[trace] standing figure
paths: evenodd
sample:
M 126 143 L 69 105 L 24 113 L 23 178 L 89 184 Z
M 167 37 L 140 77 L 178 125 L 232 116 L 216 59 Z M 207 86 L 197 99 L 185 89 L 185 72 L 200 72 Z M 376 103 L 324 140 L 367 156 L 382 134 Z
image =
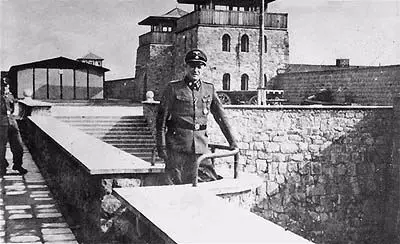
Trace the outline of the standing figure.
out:
M 9 123 L 8 119 L 6 101 L 4 95 L 5 89 L 5 85 L 4 80 L 3 78 L 0 82 L 0 176 L 1 176 L 5 175 L 8 164 L 5 157 L 6 157 L 6 146 L 8 138 L 8 129 Z
M 191 183 L 193 179 L 196 160 L 205 153 L 209 153 L 207 127 L 208 115 L 211 113 L 221 129 L 228 142 L 232 148 L 237 148 L 237 144 L 221 103 L 218 97 L 213 84 L 202 80 L 202 71 L 206 65 L 207 59 L 206 55 L 201 50 L 195 49 L 187 53 L 185 57 L 186 69 L 184 79 L 169 82 L 163 93 L 156 121 L 157 135 L 157 148 L 159 156 L 165 160 L 166 168 L 167 184 L 184 184 Z M 222 178 L 215 172 L 214 167 L 209 159 L 200 162 L 199 173 L 199 181 L 210 181 Z
M 13 155 L 13 165 L 12 169 L 17 171 L 21 174 L 25 174 L 29 171 L 22 167 L 23 161 L 23 144 L 21 136 L 17 122 L 17 117 L 14 113 L 15 109 L 15 98 L 9 90 L 8 84 L 6 84 L 4 91 L 4 98 L 6 105 L 8 117 L 8 139 L 10 146 L 11 151 Z M 6 162 L 6 167 L 9 164 Z

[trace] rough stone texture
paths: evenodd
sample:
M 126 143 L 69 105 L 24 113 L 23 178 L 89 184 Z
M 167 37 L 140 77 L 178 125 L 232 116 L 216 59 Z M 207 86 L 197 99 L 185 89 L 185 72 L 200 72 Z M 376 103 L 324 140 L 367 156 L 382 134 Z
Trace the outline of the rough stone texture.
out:
M 294 73 L 286 73 L 278 75 L 271 82 L 273 88 L 285 90 L 285 98 L 289 100 L 289 103 L 298 104 L 306 97 L 315 94 L 321 87 L 330 87 L 334 92 L 334 97 L 336 102 L 350 102 L 365 105 L 392 105 L 393 95 L 400 92 L 399 78 L 400 74 L 400 65 L 394 65 L 392 66 L 387 66 L 363 68 L 353 68 L 338 70 Z
M 136 82 L 137 84 L 135 96 L 135 101 L 141 101 L 146 91 L 151 90 L 155 92 L 155 98 L 159 98 L 159 95 L 163 90 L 168 81 L 181 78 L 184 74 L 184 56 L 190 50 L 196 48 L 202 49 L 208 56 L 208 64 L 204 73 L 205 80 L 212 82 L 216 85 L 217 90 L 222 90 L 222 78 L 225 73 L 229 73 L 231 78 L 231 90 L 241 90 L 241 76 L 246 73 L 249 77 L 249 82 L 248 86 L 249 90 L 254 90 L 258 88 L 259 72 L 259 32 L 257 28 L 230 27 L 200 25 L 202 26 L 196 26 L 175 34 L 175 39 L 173 45 L 163 44 L 150 44 L 139 46 L 137 51 Z M 268 81 L 277 74 L 277 70 L 285 69 L 289 62 L 289 48 L 288 31 L 285 29 L 266 29 L 265 34 L 267 38 L 267 53 L 264 54 L 264 72 Z M 245 34 L 249 36 L 249 52 L 240 52 L 240 37 Z M 230 52 L 222 52 L 222 36 L 227 33 L 231 38 L 231 45 Z
M 90 175 L 86 169 L 72 156 L 66 152 L 48 136 L 27 119 L 20 122 L 20 127 L 24 139 L 35 161 L 40 169 L 48 184 L 54 194 L 56 199 L 63 203 L 62 211 L 67 218 L 67 222 L 74 226 L 77 225 L 81 226 L 78 234 L 80 239 L 93 243 L 98 243 L 99 240 L 106 240 L 111 242 L 119 238 L 121 233 L 116 230 L 118 223 L 119 216 L 123 214 L 125 210 L 117 199 L 111 195 L 113 187 L 133 187 L 145 185 L 154 185 L 159 183 L 151 175 L 147 174 L 115 175 Z
M 251 173 L 256 172 L 266 180 L 265 197 L 254 211 L 269 220 L 273 221 L 290 230 L 318 243 L 383 243 L 385 213 L 386 185 L 391 178 L 388 172 L 391 161 L 392 135 L 392 109 L 386 108 L 314 108 L 303 108 L 278 107 L 246 109 L 233 106 L 227 109 L 227 114 L 237 133 L 241 155 L 239 168 Z M 215 122 L 211 122 L 209 135 L 214 143 L 226 143 Z M 230 163 L 233 159 L 223 159 L 218 161 L 219 164 Z M 393 190 L 390 194 L 400 194 Z
M 174 50 L 173 46 L 169 45 L 159 44 L 147 44 L 149 45 L 139 46 L 137 51 L 136 70 L 136 77 L 135 81 L 137 85 L 136 88 L 134 100 L 139 101 L 145 100 L 144 96 L 146 92 L 150 90 L 154 92 L 154 98 L 159 98 L 160 94 L 165 87 L 167 83 L 173 79 L 173 54 Z

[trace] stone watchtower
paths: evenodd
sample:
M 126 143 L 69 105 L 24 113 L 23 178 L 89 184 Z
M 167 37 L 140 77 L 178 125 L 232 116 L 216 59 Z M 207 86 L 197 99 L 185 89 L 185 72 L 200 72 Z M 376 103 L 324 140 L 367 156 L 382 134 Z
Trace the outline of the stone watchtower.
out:
M 137 86 L 135 93 L 135 100 L 144 100 L 146 92 L 149 90 L 153 91 L 156 98 L 167 82 L 173 79 L 174 63 L 174 46 L 175 42 L 176 20 L 188 13 L 178 8 L 176 8 L 161 16 L 151 16 L 139 22 L 139 25 L 147 25 L 151 26 L 151 31 L 139 37 L 139 46 L 137 50 L 136 67 L 135 77 Z
M 255 90 L 260 87 L 265 87 L 270 78 L 277 74 L 277 70 L 285 69 L 289 62 L 289 45 L 287 25 L 287 14 L 277 13 L 265 13 L 269 3 L 275 0 L 217 0 L 178 0 L 178 3 L 194 5 L 194 11 L 187 14 L 183 10 L 175 9 L 162 16 L 151 16 L 139 23 L 139 24 L 152 26 L 151 32 L 140 36 L 137 55 L 136 78 L 138 86 L 138 93 L 143 97 L 147 90 L 154 90 L 156 99 L 168 81 L 181 78 L 184 72 L 184 56 L 190 49 L 199 48 L 206 53 L 209 59 L 205 73 L 205 79 L 213 82 L 218 90 Z M 264 24 L 261 25 L 261 12 L 264 12 Z M 265 11 L 260 11 L 263 5 Z M 262 33 L 262 42 L 260 37 Z

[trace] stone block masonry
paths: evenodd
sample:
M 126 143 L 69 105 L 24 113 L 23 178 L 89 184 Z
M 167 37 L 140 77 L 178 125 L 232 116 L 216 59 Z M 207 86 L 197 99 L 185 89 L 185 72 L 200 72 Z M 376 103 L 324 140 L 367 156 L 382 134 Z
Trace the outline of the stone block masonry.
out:
M 298 106 L 256 107 L 226 107 L 229 118 L 237 134 L 241 151 L 240 167 L 245 171 L 259 174 L 265 178 L 265 192 L 261 192 L 258 206 L 252 210 L 267 219 L 277 223 L 317 243 L 383 243 L 384 233 L 391 230 L 384 228 L 386 210 L 385 203 L 388 196 L 387 185 L 397 174 L 387 174 L 391 164 L 393 111 L 391 107 L 312 107 Z M 210 125 L 210 140 L 215 143 L 224 143 L 222 133 L 213 121 Z M 391 194 L 400 194 L 392 190 Z M 223 165 L 225 162 L 221 160 L 219 164 Z
M 318 92 L 320 88 L 328 88 L 332 89 L 335 102 L 340 103 L 348 102 L 363 105 L 392 105 L 393 95 L 400 92 L 399 80 L 400 74 L 400 65 L 387 66 L 360 68 L 352 68 L 339 70 L 287 73 L 281 74 L 275 77 L 271 83 L 275 89 L 285 89 L 285 96 L 291 104 L 300 104 L 303 99 Z

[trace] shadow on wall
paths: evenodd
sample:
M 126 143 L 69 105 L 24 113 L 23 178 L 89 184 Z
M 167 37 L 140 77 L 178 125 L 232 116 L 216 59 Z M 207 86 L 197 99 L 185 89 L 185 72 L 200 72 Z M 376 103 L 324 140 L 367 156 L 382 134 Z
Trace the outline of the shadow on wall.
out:
M 61 91 L 60 86 L 50 85 L 48 87 L 44 85 L 35 90 L 35 99 L 43 100 L 52 99 L 57 100 L 61 99 Z M 87 87 L 79 87 L 67 86 L 63 86 L 62 91 L 62 99 L 69 100 L 77 99 L 78 100 L 88 100 L 88 92 Z M 102 93 L 103 89 L 102 87 L 89 87 L 89 99 L 103 99 Z
M 272 203 L 278 200 L 282 200 L 283 206 L 288 218 L 284 215 L 277 215 L 274 219 L 299 233 L 305 234 L 309 239 L 314 240 L 318 243 L 382 243 L 385 211 L 386 185 L 388 173 L 386 169 L 391 160 L 391 124 L 379 117 L 373 115 L 360 121 L 354 128 L 352 132 L 324 135 L 332 144 L 317 154 L 311 154 L 311 158 L 299 164 L 298 174 L 288 175 L 287 182 L 296 182 L 294 185 L 290 183 L 281 189 L 285 197 L 277 195 L 270 196 L 268 200 Z M 340 132 L 340 126 L 333 129 Z M 311 137 L 311 141 L 320 139 Z
M 241 163 L 245 171 L 256 172 L 264 177 L 266 184 L 266 195 L 253 210 L 257 214 L 317 243 L 388 243 L 382 241 L 384 237 L 385 205 L 389 190 L 391 179 L 399 176 L 387 170 L 391 163 L 392 141 L 392 109 L 311 109 L 291 110 L 287 109 L 256 111 L 233 109 L 229 111 L 230 121 L 239 133 L 238 138 L 241 151 Z M 214 138 L 214 133 L 210 133 Z

